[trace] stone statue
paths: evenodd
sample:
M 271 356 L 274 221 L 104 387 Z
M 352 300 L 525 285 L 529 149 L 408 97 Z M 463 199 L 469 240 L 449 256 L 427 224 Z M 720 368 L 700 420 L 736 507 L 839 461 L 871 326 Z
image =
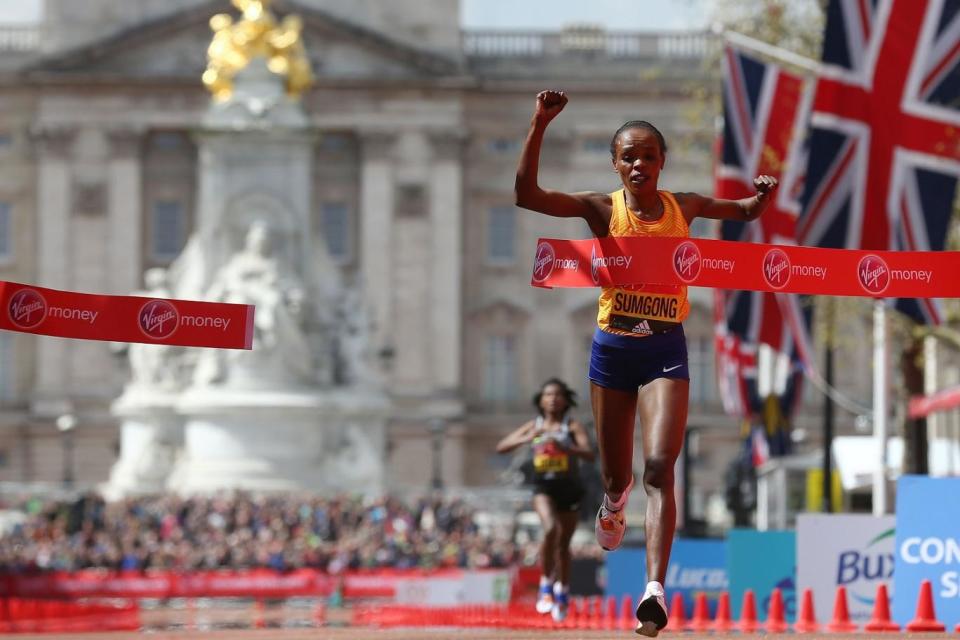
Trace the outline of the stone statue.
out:
M 202 77 L 204 84 L 217 100 L 222 101 L 229 99 L 233 92 L 233 78 L 255 58 L 264 58 L 269 70 L 285 79 L 287 95 L 297 97 L 312 84 L 313 77 L 310 63 L 301 39 L 302 21 L 298 16 L 287 16 L 279 26 L 269 7 L 270 0 L 233 0 L 233 4 L 242 12 L 242 19 L 236 23 L 229 14 L 216 14 L 209 20 L 214 36 L 208 48 L 208 65 Z
M 343 295 L 337 326 L 337 336 L 340 382 L 355 386 L 375 387 L 381 384 L 381 375 L 373 358 L 372 341 L 373 323 L 361 294 L 357 287 L 348 287 Z
M 183 348 L 171 345 L 155 344 L 131 343 L 128 348 L 128 357 L 131 370 L 131 387 L 169 392 L 174 392 L 183 386 Z M 134 294 L 150 298 L 173 298 L 169 285 L 167 271 L 162 268 L 150 268 L 144 274 L 146 290 Z
M 212 301 L 255 305 L 253 351 L 210 350 L 201 357 L 195 372 L 194 381 L 200 384 L 238 384 L 242 386 L 283 386 L 295 383 L 308 383 L 314 381 L 314 364 L 310 345 L 303 330 L 305 316 L 308 311 L 304 306 L 305 290 L 300 280 L 286 269 L 273 253 L 269 227 L 262 221 L 255 221 L 248 227 L 243 248 L 232 256 L 216 274 L 204 299 Z

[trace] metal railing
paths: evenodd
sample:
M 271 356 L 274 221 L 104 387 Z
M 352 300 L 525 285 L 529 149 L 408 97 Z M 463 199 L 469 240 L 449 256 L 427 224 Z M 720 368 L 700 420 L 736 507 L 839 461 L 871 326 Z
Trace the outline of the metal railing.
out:
M 704 32 L 612 32 L 592 28 L 570 28 L 557 32 L 535 31 L 465 31 L 462 38 L 465 55 L 477 57 L 532 57 L 555 56 L 578 53 L 594 53 L 613 58 L 632 59 L 636 58 L 689 59 L 702 58 L 709 50 L 716 38 Z
M 13 52 L 25 52 L 34 51 L 38 49 L 40 45 L 40 31 L 39 27 L 31 25 L 26 26 L 16 25 L 4 25 L 0 24 L 0 51 Z

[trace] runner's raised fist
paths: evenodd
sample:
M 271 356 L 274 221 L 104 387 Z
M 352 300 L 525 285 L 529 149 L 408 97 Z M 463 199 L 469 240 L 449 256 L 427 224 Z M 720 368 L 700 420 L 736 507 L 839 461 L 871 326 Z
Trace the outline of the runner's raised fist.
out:
M 546 90 L 541 92 L 537 95 L 536 112 L 536 117 L 544 122 L 548 122 L 561 112 L 569 100 L 563 91 Z
M 761 175 L 753 179 L 753 183 L 759 194 L 766 196 L 771 194 L 778 188 L 778 180 L 771 176 L 765 175 Z

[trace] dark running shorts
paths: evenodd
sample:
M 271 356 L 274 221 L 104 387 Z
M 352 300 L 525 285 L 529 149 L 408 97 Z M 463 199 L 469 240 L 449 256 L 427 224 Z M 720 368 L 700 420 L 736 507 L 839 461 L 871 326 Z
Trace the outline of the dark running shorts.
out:
M 583 486 L 578 479 L 556 479 L 552 480 L 540 480 L 535 482 L 534 494 L 545 494 L 551 498 L 557 511 L 561 512 L 578 511 L 584 494 Z
M 593 339 L 588 378 L 599 386 L 619 390 L 632 391 L 658 378 L 665 378 L 689 380 L 687 346 L 682 325 L 678 325 L 675 329 L 662 333 L 640 338 L 612 334 L 596 329 Z

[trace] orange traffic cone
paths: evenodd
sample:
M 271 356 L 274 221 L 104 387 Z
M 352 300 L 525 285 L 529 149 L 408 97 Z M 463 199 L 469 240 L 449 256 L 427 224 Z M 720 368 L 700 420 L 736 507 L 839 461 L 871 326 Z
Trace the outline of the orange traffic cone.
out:
M 774 588 L 771 593 L 770 603 L 765 628 L 770 633 L 782 633 L 787 630 L 787 626 L 784 615 L 784 608 L 782 594 L 779 588 Z
M 815 633 L 819 631 L 819 625 L 816 619 L 812 589 L 807 588 L 803 591 L 800 610 L 796 621 L 794 625 L 794 630 L 799 633 Z
M 936 619 L 932 591 L 932 586 L 930 580 L 922 580 L 919 591 L 915 618 L 905 626 L 908 631 L 931 632 L 945 632 L 945 625 Z
M 260 598 L 254 601 L 254 608 L 252 626 L 257 629 L 265 628 L 264 611 L 264 603 Z
M 586 623 L 583 619 L 584 612 L 582 610 L 584 602 L 581 598 L 570 597 L 568 605 L 568 612 L 566 622 L 567 626 L 575 628 L 581 628 Z
M 576 621 L 576 628 L 581 629 L 588 629 L 590 626 L 590 618 L 591 614 L 590 610 L 589 601 L 586 596 L 580 596 L 575 599 L 578 601 L 579 616 Z
M 602 597 L 598 595 L 591 597 L 589 609 L 591 612 L 591 616 L 588 623 L 590 629 L 601 629 L 602 627 L 603 608 Z
M 679 631 L 686 628 L 686 619 L 683 596 L 679 591 L 675 591 L 672 597 L 668 615 L 668 625 L 671 629 Z
M 741 632 L 749 633 L 758 631 L 760 627 L 757 618 L 755 596 L 751 588 L 744 591 L 740 621 L 738 627 Z
M 606 600 L 606 605 L 602 623 L 602 629 L 616 629 L 616 601 L 614 596 L 608 596 Z
M 716 615 L 711 628 L 715 632 L 725 632 L 734 629 L 735 625 L 731 619 L 730 608 L 729 593 L 723 590 L 719 597 Z
M 705 631 L 709 630 L 711 623 L 709 616 L 709 609 L 706 594 L 701 592 L 696 595 L 694 605 L 694 609 L 692 617 L 686 628 L 693 631 Z
M 621 609 L 621 619 L 620 624 L 621 628 L 630 630 L 634 629 L 636 622 L 635 612 L 633 606 L 632 597 L 629 595 L 625 595 L 622 600 Z
M 836 591 L 833 617 L 826 627 L 829 632 L 841 633 L 844 632 L 853 632 L 857 630 L 857 625 L 850 620 L 845 587 L 843 586 L 838 586 Z
M 871 619 L 864 625 L 864 630 L 870 632 L 895 632 L 900 630 L 900 626 L 891 620 L 889 604 L 889 600 L 885 583 L 878 585 L 874 607 Z

